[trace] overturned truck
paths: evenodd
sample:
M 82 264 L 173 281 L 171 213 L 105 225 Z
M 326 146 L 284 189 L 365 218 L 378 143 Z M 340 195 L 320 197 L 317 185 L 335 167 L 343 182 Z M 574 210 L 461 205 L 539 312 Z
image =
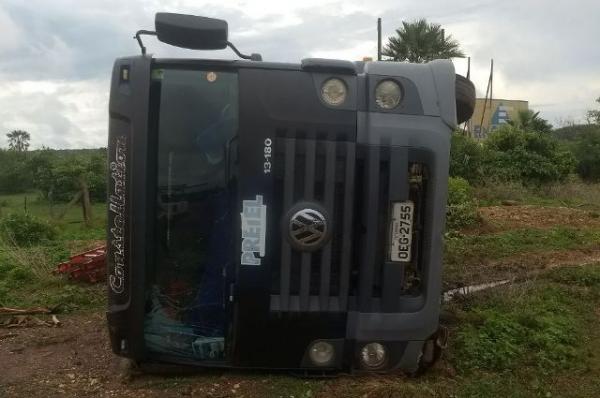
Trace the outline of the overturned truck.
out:
M 139 31 L 137 36 L 143 55 L 118 59 L 114 64 L 110 97 L 108 267 L 108 322 L 112 348 L 116 354 L 141 362 L 186 364 L 200 366 L 287 369 L 310 372 L 415 371 L 432 359 L 431 342 L 437 331 L 440 302 L 442 249 L 451 131 L 471 116 L 475 90 L 469 81 L 455 74 L 451 61 L 440 60 L 424 64 L 305 59 L 299 64 L 263 62 L 259 54 L 243 55 L 228 40 L 226 21 L 178 14 L 158 13 L 155 31 Z M 160 41 L 189 49 L 222 49 L 230 46 L 244 60 L 184 59 L 158 59 L 145 54 L 142 34 L 156 35 Z

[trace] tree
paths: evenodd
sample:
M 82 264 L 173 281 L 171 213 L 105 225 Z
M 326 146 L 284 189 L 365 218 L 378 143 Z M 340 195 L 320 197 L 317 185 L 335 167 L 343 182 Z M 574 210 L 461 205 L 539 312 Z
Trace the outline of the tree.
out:
M 587 118 L 589 123 L 599 124 L 600 126 L 600 110 L 589 110 L 587 113 Z M 595 100 L 600 104 L 600 97 L 599 97 Z
M 21 130 L 14 130 L 6 135 L 8 139 L 9 149 L 19 152 L 26 152 L 29 146 L 30 135 L 28 132 Z
M 519 110 L 517 114 L 517 118 L 514 120 L 510 120 L 509 124 L 520 129 L 534 131 L 544 133 L 552 133 L 552 125 L 547 121 L 539 116 L 539 111 L 537 112 L 527 109 L 529 110 Z
M 106 152 L 102 150 L 91 154 L 71 155 L 56 157 L 53 150 L 40 151 L 34 158 L 32 158 L 31 165 L 35 186 L 41 191 L 43 196 L 51 201 L 70 201 L 65 207 L 62 216 L 66 213 L 68 209 L 77 203 L 81 203 L 84 222 L 89 226 L 92 219 L 91 199 L 102 201 L 106 200 L 107 175 L 106 170 Z
M 424 19 L 420 19 L 412 22 L 402 22 L 403 26 L 396 30 L 396 37 L 390 37 L 388 42 L 383 51 L 383 55 L 388 57 L 393 61 L 407 61 L 415 63 L 422 63 L 437 59 L 462 58 L 466 57 L 460 49 L 457 41 L 452 39 L 451 35 L 445 36 L 440 24 L 429 23 Z
M 25 157 L 20 153 L 12 150 L 4 149 L 0 149 L 0 193 L 17 193 L 25 191 L 32 186 L 31 179 L 31 175 L 27 167 L 27 163 Z
M 600 181 L 600 126 L 592 126 L 596 129 L 590 129 L 583 132 L 573 146 L 574 152 L 578 163 L 577 166 L 577 172 L 585 181 Z

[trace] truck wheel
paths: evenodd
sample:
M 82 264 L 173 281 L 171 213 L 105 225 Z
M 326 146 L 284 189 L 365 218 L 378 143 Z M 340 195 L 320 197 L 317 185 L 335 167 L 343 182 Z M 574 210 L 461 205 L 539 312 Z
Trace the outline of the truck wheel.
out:
M 455 90 L 456 104 L 457 120 L 458 124 L 463 123 L 470 119 L 474 111 L 476 95 L 474 85 L 469 79 L 457 74 L 455 81 Z

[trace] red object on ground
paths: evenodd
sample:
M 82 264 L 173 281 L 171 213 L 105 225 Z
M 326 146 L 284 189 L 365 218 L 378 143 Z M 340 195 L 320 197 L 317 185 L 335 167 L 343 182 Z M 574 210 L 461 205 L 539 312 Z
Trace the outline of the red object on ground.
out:
M 70 257 L 70 260 L 59 264 L 55 273 L 66 274 L 72 279 L 92 283 L 96 283 L 105 279 L 106 277 L 106 246 L 102 246 L 76 255 Z

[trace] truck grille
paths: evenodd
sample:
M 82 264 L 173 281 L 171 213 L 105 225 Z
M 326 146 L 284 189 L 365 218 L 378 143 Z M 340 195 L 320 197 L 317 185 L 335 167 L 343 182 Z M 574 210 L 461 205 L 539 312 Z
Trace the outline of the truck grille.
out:
M 286 137 L 284 132 L 279 132 L 275 141 L 275 164 L 280 166 L 274 169 L 274 214 L 279 215 L 272 228 L 286 229 L 287 221 L 280 219 L 296 202 L 305 201 L 321 203 L 330 216 L 333 232 L 331 240 L 321 249 L 315 252 L 301 252 L 292 248 L 283 233 L 279 245 L 274 245 L 271 291 L 271 310 L 285 312 L 336 312 L 352 310 L 369 311 L 397 311 L 399 295 L 413 295 L 418 288 L 421 239 L 423 223 L 422 210 L 424 204 L 427 175 L 418 150 L 401 147 L 363 147 L 352 142 L 338 141 L 329 136 L 310 137 L 298 134 L 294 137 Z M 391 263 L 387 261 L 390 202 L 410 200 L 415 203 L 412 256 L 411 263 Z

